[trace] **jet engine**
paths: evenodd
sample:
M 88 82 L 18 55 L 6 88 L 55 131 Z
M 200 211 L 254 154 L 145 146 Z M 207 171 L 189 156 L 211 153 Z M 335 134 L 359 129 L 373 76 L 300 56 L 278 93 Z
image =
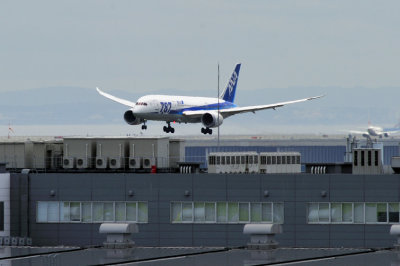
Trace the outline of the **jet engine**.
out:
M 124 113 L 124 120 L 125 120 L 127 124 L 132 125 L 137 125 L 142 123 L 143 121 L 144 120 L 139 118 L 133 114 L 132 110 L 129 110 Z
M 218 112 L 209 112 L 204 114 L 203 114 L 201 118 L 202 123 L 205 127 L 210 128 L 216 127 L 220 126 L 223 122 L 223 117 L 222 115 L 217 113 Z

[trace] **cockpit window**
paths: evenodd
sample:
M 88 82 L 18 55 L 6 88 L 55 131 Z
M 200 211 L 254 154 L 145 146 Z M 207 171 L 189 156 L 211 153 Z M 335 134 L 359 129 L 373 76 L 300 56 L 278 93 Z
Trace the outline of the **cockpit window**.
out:
M 136 102 L 136 105 L 140 105 L 147 106 L 147 103 L 143 102 Z

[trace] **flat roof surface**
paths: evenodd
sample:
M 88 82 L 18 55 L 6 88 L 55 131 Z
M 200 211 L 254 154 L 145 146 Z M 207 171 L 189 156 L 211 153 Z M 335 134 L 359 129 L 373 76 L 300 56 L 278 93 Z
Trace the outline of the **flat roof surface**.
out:
M 382 249 L 332 248 L 281 248 L 270 250 L 252 250 L 245 248 L 228 248 L 216 247 L 212 248 L 198 247 L 138 247 L 123 249 L 109 249 L 98 247 L 87 248 L 71 247 L 47 247 L 43 248 L 27 247 L 0 247 L 0 265 L 56 265 L 60 266 L 67 265 L 162 265 L 188 265 L 192 266 L 199 265 L 234 265 L 311 265 L 400 265 L 400 252 L 390 249 Z

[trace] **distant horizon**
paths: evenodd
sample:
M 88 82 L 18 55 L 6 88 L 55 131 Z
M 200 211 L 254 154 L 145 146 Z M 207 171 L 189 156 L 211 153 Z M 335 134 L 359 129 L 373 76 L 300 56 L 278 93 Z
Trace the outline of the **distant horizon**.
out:
M 54 137 L 79 136 L 134 136 L 174 137 L 180 137 L 184 136 L 197 137 L 205 137 L 200 132 L 201 124 L 184 125 L 184 124 L 174 126 L 176 130 L 174 134 L 162 133 L 163 122 L 159 123 L 148 123 L 148 130 L 141 130 L 140 126 L 133 126 L 121 124 L 85 125 L 80 124 L 58 125 L 10 125 L 14 132 L 10 132 L 10 137 L 43 136 Z M 278 135 L 289 136 L 293 135 L 336 136 L 346 136 L 350 134 L 350 130 L 366 130 L 368 124 L 364 125 L 341 125 L 338 129 L 338 126 L 316 125 L 303 127 L 296 125 L 272 125 L 267 131 L 260 128 L 253 128 L 250 130 L 238 130 L 233 124 L 227 127 L 221 126 L 220 133 L 221 136 L 257 136 Z M 0 137 L 8 137 L 8 125 L 4 125 L 0 131 Z M 213 134 L 209 138 L 217 137 L 217 128 L 214 128 Z

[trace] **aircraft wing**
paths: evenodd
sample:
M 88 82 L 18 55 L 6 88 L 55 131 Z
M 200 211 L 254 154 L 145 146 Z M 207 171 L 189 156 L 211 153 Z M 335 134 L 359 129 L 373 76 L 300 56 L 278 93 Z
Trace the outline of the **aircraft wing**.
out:
M 400 129 L 398 130 L 387 130 L 382 133 L 386 134 L 396 134 L 400 133 Z
M 325 95 L 320 95 L 322 96 L 318 96 L 307 98 L 291 101 L 277 103 L 273 104 L 265 105 L 250 106 L 242 107 L 237 107 L 225 109 L 220 109 L 220 114 L 224 117 L 228 117 L 232 115 L 238 114 L 240 113 L 251 112 L 256 113 L 254 112 L 266 109 L 274 109 L 286 105 L 301 102 L 317 99 L 322 97 Z M 183 115 L 190 116 L 200 116 L 208 111 L 204 110 L 200 110 L 198 111 L 185 111 L 184 110 Z
M 366 131 L 362 131 L 352 130 L 347 131 L 353 134 L 365 134 L 369 135 L 370 134 Z
M 97 92 L 101 95 L 107 98 L 119 103 L 127 106 L 133 108 L 136 104 L 133 102 L 119 98 L 109 94 L 102 91 L 97 87 L 96 88 Z

